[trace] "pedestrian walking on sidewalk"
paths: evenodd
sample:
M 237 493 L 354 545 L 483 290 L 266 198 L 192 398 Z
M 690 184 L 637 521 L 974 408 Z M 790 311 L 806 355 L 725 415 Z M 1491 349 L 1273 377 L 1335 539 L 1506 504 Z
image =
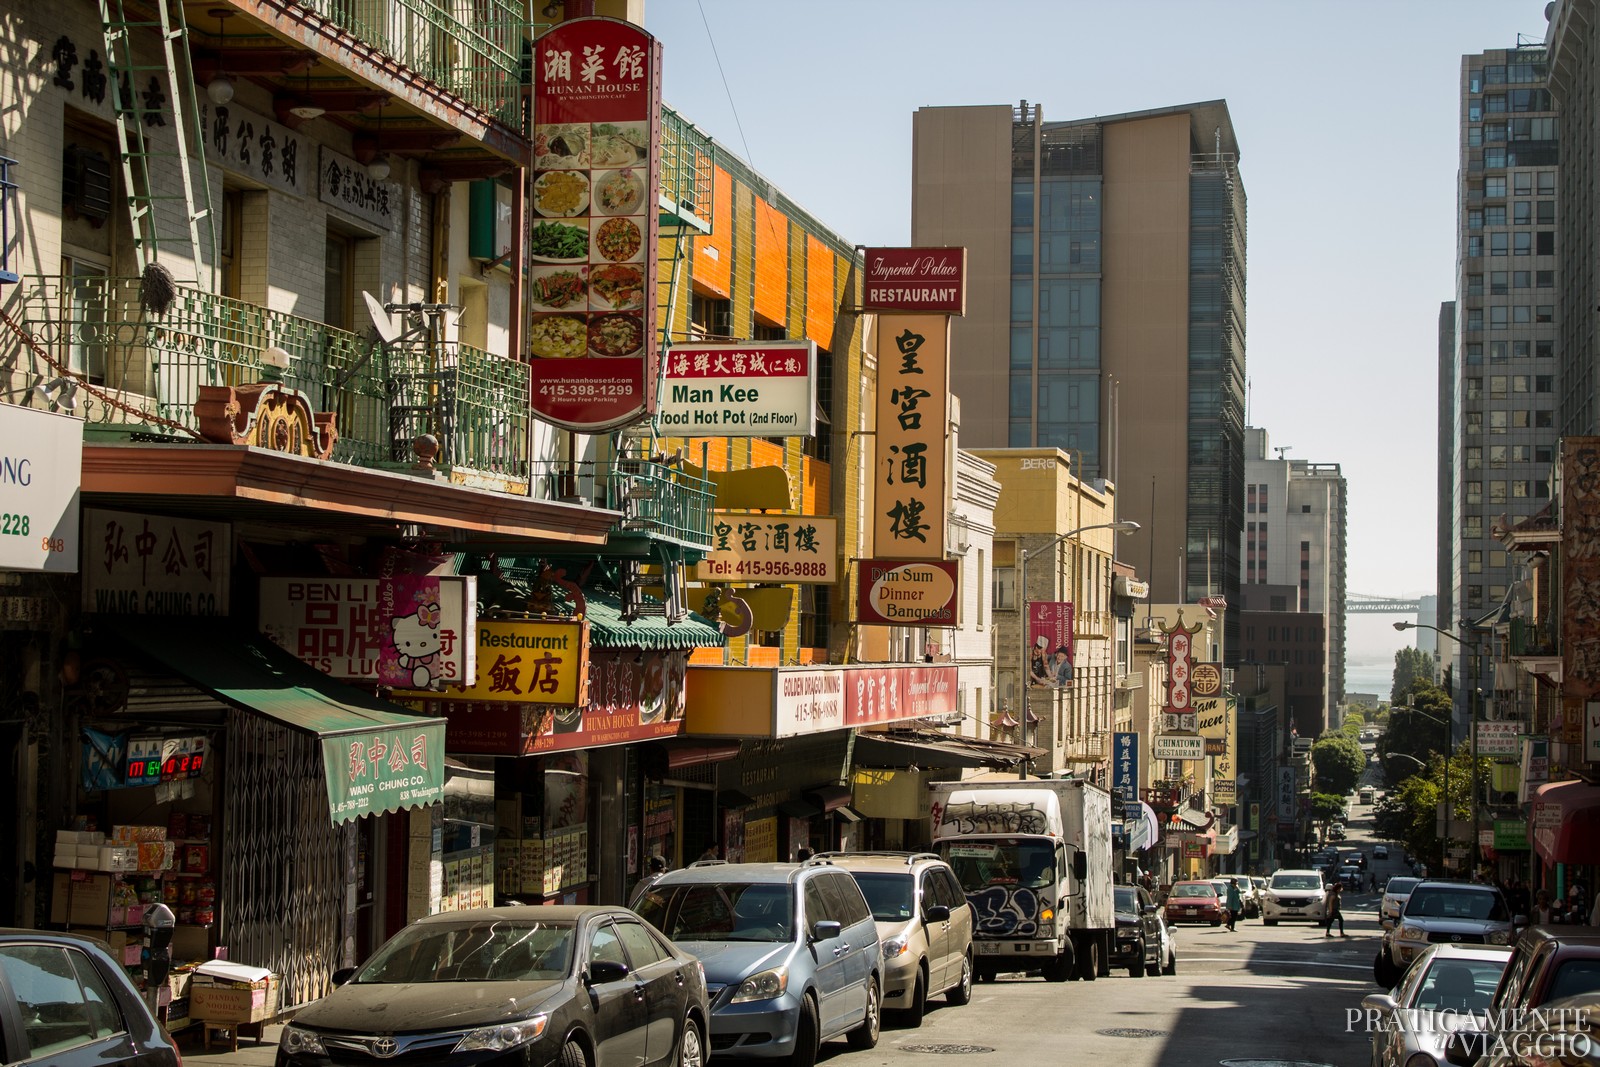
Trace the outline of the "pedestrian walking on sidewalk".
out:
M 1230 932 L 1235 930 L 1235 925 L 1242 912 L 1242 899 L 1237 878 L 1229 878 L 1227 882 L 1227 889 L 1225 905 L 1227 910 L 1227 928 Z
M 1325 925 L 1325 937 L 1332 937 L 1332 924 L 1337 921 L 1339 925 L 1339 936 L 1348 938 L 1343 921 L 1341 907 L 1342 886 L 1338 882 L 1334 882 L 1328 888 L 1325 903 L 1326 910 Z

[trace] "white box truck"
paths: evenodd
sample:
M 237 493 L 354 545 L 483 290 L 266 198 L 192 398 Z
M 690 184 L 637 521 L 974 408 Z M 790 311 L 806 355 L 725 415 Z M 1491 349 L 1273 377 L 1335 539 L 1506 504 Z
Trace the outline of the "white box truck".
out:
M 977 980 L 989 981 L 1002 972 L 1037 971 L 1050 981 L 1094 980 L 1107 965 L 1115 934 L 1110 799 L 1108 792 L 1082 780 L 977 779 L 960 782 L 929 783 L 933 848 L 951 864 L 975 912 L 974 941 Z

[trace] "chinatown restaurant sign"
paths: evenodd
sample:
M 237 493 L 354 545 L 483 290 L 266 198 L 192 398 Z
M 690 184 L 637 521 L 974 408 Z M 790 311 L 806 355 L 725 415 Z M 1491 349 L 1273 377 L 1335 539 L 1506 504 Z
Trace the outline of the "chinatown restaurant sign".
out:
M 590 650 L 588 657 L 587 701 L 579 705 L 557 705 L 501 699 L 459 700 L 454 690 L 443 694 L 410 694 L 396 702 L 447 718 L 450 753 L 522 756 L 674 737 L 683 727 L 688 652 L 623 650 Z M 487 650 L 480 650 L 479 663 L 483 663 Z
M 857 622 L 862 624 L 956 626 L 959 621 L 959 561 L 903 561 L 870 559 L 862 561 L 858 587 Z
M 445 723 L 420 719 L 415 725 L 404 723 L 385 725 L 321 738 L 331 818 L 335 825 L 363 816 L 431 804 L 443 798 Z
M 957 315 L 964 314 L 965 247 L 930 247 L 926 248 L 866 248 L 865 256 L 864 296 L 862 310 L 873 312 L 940 312 Z
M 814 436 L 816 431 L 816 345 L 810 341 L 674 344 L 667 354 L 656 423 L 662 433 L 689 436 L 736 437 Z
M 473 684 L 462 688 L 450 687 L 437 694 L 437 699 L 541 704 L 574 707 L 580 705 L 588 667 L 589 624 L 585 621 L 479 620 L 476 625 L 477 669 Z M 435 694 L 397 689 L 395 698 L 429 699 Z
M 396 688 L 437 690 L 475 676 L 476 665 L 473 629 L 476 611 L 476 578 L 468 576 L 401 575 L 389 578 L 263 578 L 260 582 L 259 629 L 267 638 L 319 671 L 338 679 L 369 682 Z
M 613 429 L 638 421 L 655 410 L 661 46 L 648 32 L 623 20 L 589 17 L 562 22 L 539 37 L 534 46 L 533 96 L 534 150 L 532 262 L 528 270 L 533 414 L 552 424 L 584 433 Z
M 950 354 L 950 326 L 948 314 L 902 315 L 881 315 L 878 328 L 873 547 L 878 557 L 923 560 L 945 559 L 947 479 L 948 385 Z
M 686 735 L 764 738 L 784 738 L 956 713 L 957 671 L 956 666 L 860 665 L 845 667 L 752 668 L 744 667 L 692 667 L 689 672 Z

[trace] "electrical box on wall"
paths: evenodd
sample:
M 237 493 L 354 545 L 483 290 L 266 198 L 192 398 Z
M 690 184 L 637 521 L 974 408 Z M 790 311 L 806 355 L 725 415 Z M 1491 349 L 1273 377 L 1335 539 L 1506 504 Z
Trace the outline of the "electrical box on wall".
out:
M 512 189 L 493 179 L 473 182 L 470 187 L 469 202 L 469 256 L 474 260 L 494 262 L 508 260 L 512 247 Z

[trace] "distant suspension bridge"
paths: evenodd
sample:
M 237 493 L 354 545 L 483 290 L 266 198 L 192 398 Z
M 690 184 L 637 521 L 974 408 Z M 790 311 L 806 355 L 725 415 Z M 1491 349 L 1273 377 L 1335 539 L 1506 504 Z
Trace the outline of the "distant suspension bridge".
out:
M 1407 614 L 1416 615 L 1420 610 L 1420 601 L 1416 598 L 1400 598 L 1376 596 L 1356 593 L 1347 594 L 1345 609 L 1347 614 Z

